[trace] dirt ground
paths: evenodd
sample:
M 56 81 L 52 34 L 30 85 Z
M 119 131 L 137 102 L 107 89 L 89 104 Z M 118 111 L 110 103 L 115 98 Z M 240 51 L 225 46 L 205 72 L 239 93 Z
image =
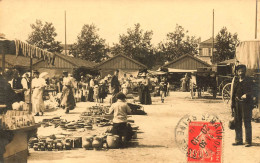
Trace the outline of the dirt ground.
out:
M 260 163 L 260 156 L 259 152 L 260 148 L 260 123 L 252 122 L 253 134 L 253 146 L 248 148 L 241 146 L 232 146 L 231 144 L 234 142 L 235 134 L 233 130 L 228 129 L 228 121 L 230 117 L 229 109 L 225 106 L 220 98 L 212 99 L 204 94 L 202 98 L 191 100 L 188 92 L 170 92 L 170 96 L 166 97 L 165 103 L 161 103 L 158 97 L 153 97 L 153 105 L 145 105 L 144 108 L 148 115 L 134 115 L 128 119 L 134 119 L 135 124 L 139 126 L 138 139 L 134 142 L 131 143 L 129 148 L 121 149 L 113 149 L 97 151 L 91 150 L 78 149 L 67 151 L 36 151 L 30 150 L 30 155 L 28 158 L 28 163 L 41 162 L 47 162 L 51 163 L 62 162 L 73 162 L 77 163 L 94 162 L 163 162 L 176 162 L 178 163 L 187 162 L 187 158 L 184 152 L 179 149 L 175 142 L 175 129 L 178 122 L 183 116 L 187 114 L 191 115 L 206 114 L 216 114 L 224 123 L 224 136 L 222 153 L 223 157 L 223 162 L 228 163 L 241 163 L 245 162 L 250 163 Z M 68 119 L 77 119 L 80 113 L 84 111 L 86 107 L 94 104 L 95 103 L 78 103 L 76 108 L 70 114 L 66 115 L 63 110 L 59 109 L 59 110 L 47 113 L 42 117 L 36 117 L 36 121 L 39 121 L 44 118 L 58 116 Z M 51 129 L 45 130 L 40 128 L 38 132 L 48 134 L 52 133 Z

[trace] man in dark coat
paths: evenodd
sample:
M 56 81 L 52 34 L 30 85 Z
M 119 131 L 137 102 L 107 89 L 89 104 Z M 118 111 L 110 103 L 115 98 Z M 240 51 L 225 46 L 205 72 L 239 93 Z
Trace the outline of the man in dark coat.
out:
M 233 78 L 231 92 L 232 101 L 231 105 L 232 111 L 232 115 L 234 116 L 235 124 L 235 130 L 236 136 L 235 141 L 236 142 L 231 145 L 243 145 L 242 126 L 242 122 L 244 121 L 245 130 L 246 134 L 246 147 L 250 147 L 252 142 L 252 130 L 251 121 L 252 117 L 253 101 L 253 83 L 251 79 L 245 75 L 246 71 L 246 66 L 244 65 L 238 65 L 236 69 L 237 76 Z
M 116 70 L 114 73 L 114 74 L 111 80 L 112 95 L 112 103 L 116 102 L 116 96 L 115 98 L 116 94 L 120 91 L 120 83 L 118 79 L 118 76 L 119 70 Z
M 8 110 L 12 110 L 12 105 L 14 102 L 18 102 L 19 100 L 16 94 L 11 87 L 11 86 L 8 82 L 8 81 L 10 77 L 9 72 L 6 72 L 11 70 L 6 70 L 5 75 L 6 76 L 4 76 L 0 74 L 0 114 L 6 113 L 5 112 Z

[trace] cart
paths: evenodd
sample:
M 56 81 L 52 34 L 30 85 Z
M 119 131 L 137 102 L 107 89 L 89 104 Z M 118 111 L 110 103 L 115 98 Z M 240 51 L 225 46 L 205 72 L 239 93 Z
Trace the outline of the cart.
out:
M 195 96 L 197 91 L 197 96 L 200 97 L 201 97 L 201 92 L 203 91 L 207 91 L 213 95 L 213 98 L 216 98 L 217 93 L 217 89 L 216 74 L 213 70 L 212 72 L 212 68 L 198 68 L 196 72 L 194 72 L 191 74 L 190 87 L 191 98 L 193 99 Z
M 244 41 L 240 43 L 236 49 L 236 56 L 235 61 L 236 59 L 236 65 L 237 63 L 246 65 L 247 69 L 247 76 L 250 76 L 252 79 L 254 84 L 253 85 L 255 91 L 254 94 L 254 105 L 259 108 L 260 94 L 259 95 L 260 81 L 260 68 L 259 70 L 260 62 L 260 40 L 253 40 L 249 41 Z M 226 83 L 222 90 L 222 98 L 225 104 L 231 105 L 231 101 L 230 103 L 231 95 L 231 85 L 232 79 L 230 82 Z M 235 74 L 234 71 L 232 76 L 236 75 Z

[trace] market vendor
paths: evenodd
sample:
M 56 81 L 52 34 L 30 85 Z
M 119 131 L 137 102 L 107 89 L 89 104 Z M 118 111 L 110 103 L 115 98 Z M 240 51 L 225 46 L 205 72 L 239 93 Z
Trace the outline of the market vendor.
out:
M 11 71 L 7 69 L 6 71 L 5 69 L 5 75 L 0 74 L 0 114 L 2 114 L 6 112 L 8 110 L 12 110 L 12 105 L 14 102 L 18 102 L 19 100 L 16 94 L 8 82 L 11 77 Z
M 24 92 L 26 88 L 23 88 L 22 81 L 22 77 L 20 77 L 20 75 L 18 71 L 18 70 L 15 69 L 13 72 L 13 77 L 11 81 L 10 82 L 11 86 L 14 90 L 17 95 L 19 101 L 23 101 L 25 100 L 24 97 Z
M 109 110 L 109 114 L 113 114 L 114 115 L 113 122 L 112 134 L 115 135 L 119 135 L 119 139 L 121 142 L 121 147 L 123 147 L 126 145 L 127 139 L 128 130 L 127 123 L 127 115 L 130 114 L 131 114 L 131 110 L 127 103 L 126 102 L 126 96 L 121 92 L 120 92 L 116 95 L 117 101 L 117 102 L 111 105 L 110 109 Z

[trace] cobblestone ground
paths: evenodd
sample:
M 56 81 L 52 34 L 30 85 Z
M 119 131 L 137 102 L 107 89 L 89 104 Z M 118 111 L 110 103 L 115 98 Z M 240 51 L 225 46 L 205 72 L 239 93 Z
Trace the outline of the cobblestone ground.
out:
M 189 92 L 170 92 L 170 96 L 166 97 L 165 103 L 161 103 L 158 97 L 153 97 L 153 104 L 144 106 L 144 108 L 148 115 L 133 115 L 130 119 L 135 120 L 135 124 L 139 126 L 138 139 L 131 144 L 129 148 L 121 149 L 112 149 L 105 151 L 99 151 L 79 149 L 67 151 L 54 151 L 50 152 L 44 151 L 36 151 L 30 150 L 30 155 L 28 158 L 28 163 L 39 162 L 73 162 L 77 163 L 84 162 L 136 162 L 188 162 L 185 153 L 181 151 L 175 143 L 175 128 L 179 120 L 186 114 L 205 114 L 205 113 L 218 115 L 220 119 L 224 122 L 224 127 L 223 162 L 230 163 L 241 163 L 245 162 L 250 163 L 260 163 L 260 157 L 259 153 L 260 147 L 260 123 L 252 122 L 253 132 L 253 140 L 254 146 L 247 148 L 243 146 L 235 147 L 231 145 L 234 141 L 235 134 L 234 131 L 228 129 L 228 121 L 230 117 L 229 109 L 224 105 L 220 98 L 212 99 L 205 94 L 199 99 L 190 99 Z M 78 103 L 77 108 L 67 115 L 65 115 L 62 109 L 47 113 L 42 117 L 36 117 L 36 121 L 39 121 L 44 118 L 57 116 L 57 115 L 67 119 L 77 119 L 82 111 L 84 111 L 86 107 L 95 104 L 93 103 Z M 40 127 L 39 133 L 51 133 L 56 131 L 49 129 L 47 131 Z

